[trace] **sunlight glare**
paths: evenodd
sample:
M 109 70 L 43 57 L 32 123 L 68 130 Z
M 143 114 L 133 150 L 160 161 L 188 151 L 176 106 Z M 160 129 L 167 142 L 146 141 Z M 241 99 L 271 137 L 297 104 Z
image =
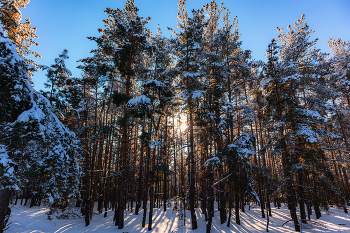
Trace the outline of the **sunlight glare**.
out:
M 183 133 L 187 128 L 188 127 L 186 123 L 187 122 L 182 122 L 180 128 Z

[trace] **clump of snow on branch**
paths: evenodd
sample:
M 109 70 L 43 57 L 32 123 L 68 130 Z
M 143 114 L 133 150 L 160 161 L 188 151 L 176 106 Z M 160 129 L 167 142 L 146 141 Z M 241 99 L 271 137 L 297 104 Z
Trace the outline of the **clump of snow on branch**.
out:
M 220 165 L 222 164 L 219 158 L 215 156 L 214 157 L 209 159 L 205 162 L 205 166 L 207 167 L 216 165 Z
M 304 124 L 298 124 L 298 128 L 295 132 L 295 135 L 298 136 L 302 136 L 306 138 L 306 140 L 310 142 L 311 143 L 317 142 L 319 139 L 319 135 L 311 129 L 308 125 Z
M 151 102 L 150 98 L 146 97 L 148 96 L 143 95 L 139 96 L 140 97 L 134 99 L 130 99 L 126 105 L 128 107 L 137 107 L 141 105 L 147 105 L 151 103 Z
M 166 87 L 166 86 L 163 82 L 156 80 L 150 80 L 146 82 L 145 85 L 148 86 L 155 85 L 153 86 L 162 87 Z
M 256 151 L 255 153 L 254 146 L 255 138 L 253 135 L 247 134 L 242 134 L 241 136 L 234 141 L 234 143 L 229 144 L 228 147 L 231 150 L 235 150 L 240 157 L 243 158 L 251 155 L 255 155 Z

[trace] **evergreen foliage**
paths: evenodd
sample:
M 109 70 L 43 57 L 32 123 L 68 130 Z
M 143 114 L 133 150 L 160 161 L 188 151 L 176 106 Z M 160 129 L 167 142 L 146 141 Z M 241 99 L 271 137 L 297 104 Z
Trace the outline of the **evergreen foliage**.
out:
M 79 167 L 78 163 L 79 157 L 77 142 L 74 133 L 64 126 L 53 113 L 51 106 L 48 100 L 35 90 L 31 86 L 27 72 L 32 66 L 28 65 L 16 51 L 15 43 L 9 39 L 4 37 L 3 31 L 0 31 L 0 42 L 1 52 L 0 56 L 1 82 L 1 103 L 0 134 L 1 156 L 1 171 L 0 175 L 1 185 L 3 192 L 14 190 L 30 193 L 33 202 L 38 201 L 45 200 L 53 207 L 65 208 L 70 200 L 74 199 L 78 196 Z
M 25 19 L 25 22 L 21 22 L 22 16 L 20 9 L 25 7 L 29 2 L 31 0 L 0 0 L 0 19 L 5 36 L 15 42 L 16 49 L 17 53 L 23 57 L 28 64 L 36 65 L 33 60 L 29 59 L 28 56 L 32 55 L 37 58 L 41 57 L 38 53 L 30 50 L 31 45 L 39 46 L 39 44 L 34 41 L 37 38 L 36 33 L 36 27 L 32 27 L 30 22 L 29 18 Z

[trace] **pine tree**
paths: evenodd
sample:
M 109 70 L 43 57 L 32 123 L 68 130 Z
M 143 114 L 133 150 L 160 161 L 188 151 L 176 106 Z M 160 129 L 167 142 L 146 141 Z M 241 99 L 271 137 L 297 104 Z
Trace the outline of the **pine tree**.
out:
M 47 70 L 47 83 L 45 83 L 45 87 L 49 91 L 42 91 L 42 94 L 49 100 L 51 105 L 55 110 L 55 114 L 62 120 L 64 119 L 66 114 L 70 109 L 69 103 L 65 101 L 65 95 L 69 87 L 67 82 L 69 81 L 72 74 L 70 70 L 66 67 L 65 63 L 65 59 L 69 59 L 67 50 L 63 50 L 62 54 L 60 54 L 58 58 L 55 59 L 55 64 L 53 64 L 49 67 L 42 66 L 42 68 Z
M 349 136 L 349 121 L 346 116 L 346 112 L 350 109 L 350 104 L 349 85 L 348 85 L 350 74 L 349 62 L 350 62 L 350 42 L 344 42 L 340 39 L 332 39 L 328 42 L 331 52 L 332 52 L 332 56 L 329 61 L 331 67 L 331 73 L 329 83 L 332 90 L 332 103 L 335 109 L 335 115 L 336 121 L 340 130 L 344 145 L 348 150 L 349 144 L 348 140 Z
M 201 105 L 200 115 L 199 118 L 204 118 L 200 124 L 206 123 L 202 130 L 209 130 L 209 140 L 216 142 L 215 149 L 215 156 L 219 155 L 222 151 L 224 146 L 224 130 L 227 126 L 223 110 L 226 89 L 225 82 L 229 73 L 226 69 L 225 51 L 227 45 L 232 41 L 228 42 L 232 32 L 226 28 L 219 29 L 219 22 L 221 15 L 226 9 L 221 5 L 221 9 L 213 0 L 211 3 L 203 7 L 208 13 L 209 17 L 207 26 L 205 27 L 203 44 L 204 50 L 203 57 L 203 61 L 201 69 L 205 76 L 203 83 L 203 96 L 205 100 Z M 220 219 L 222 224 L 227 221 L 226 212 L 226 202 L 223 182 L 218 185 L 218 189 L 223 191 L 219 193 L 219 201 Z M 224 178 L 223 166 L 220 166 L 218 171 L 219 175 L 218 180 Z M 207 232 L 210 232 L 212 214 L 210 213 L 209 218 L 209 222 L 207 225 Z M 230 24 L 230 29 L 233 29 Z
M 31 0 L 0 0 L 0 20 L 2 23 L 2 27 L 4 31 L 5 36 L 15 42 L 16 48 L 17 53 L 23 57 L 28 64 L 36 65 L 33 60 L 29 59 L 28 56 L 32 55 L 38 58 L 42 57 L 37 53 L 29 49 L 32 45 L 39 46 L 39 44 L 34 41 L 37 38 L 36 33 L 36 27 L 29 26 L 31 25 L 29 18 L 25 19 L 25 22 L 21 22 L 22 18 L 22 15 L 19 8 L 24 8 L 29 2 Z
M 179 60 L 176 67 L 179 73 L 180 80 L 179 84 L 183 93 L 184 101 L 185 102 L 188 115 L 189 135 L 189 170 L 188 168 L 189 176 L 189 202 L 191 214 L 192 229 L 198 229 L 195 212 L 195 169 L 196 165 L 195 160 L 195 156 L 194 115 L 196 99 L 196 95 L 201 92 L 201 84 L 199 78 L 201 74 L 200 68 L 202 60 L 202 47 L 204 27 L 206 26 L 207 22 L 206 22 L 203 9 L 197 10 L 192 10 L 193 17 L 189 17 L 185 6 L 186 0 L 180 0 L 178 4 L 179 8 L 178 17 L 179 18 L 178 25 L 180 32 L 178 33 L 171 29 L 173 33 L 177 36 L 176 55 Z
M 349 186 L 346 178 L 347 174 L 348 166 L 343 163 L 337 162 L 336 160 L 342 161 L 348 159 L 347 151 L 349 151 L 349 140 L 350 124 L 348 114 L 350 108 L 349 83 L 350 71 L 349 67 L 350 57 L 350 43 L 343 41 L 340 39 L 332 39 L 328 42 L 331 52 L 331 56 L 328 61 L 329 66 L 326 69 L 329 73 L 327 80 L 329 97 L 332 104 L 332 109 L 330 112 L 332 116 L 327 128 L 333 131 L 332 132 L 341 136 L 341 139 L 335 140 L 330 140 L 326 142 L 338 150 L 338 154 L 331 151 L 331 158 L 333 161 L 334 172 L 343 191 L 342 190 L 341 198 L 345 198 L 344 203 L 347 203 L 350 198 L 349 191 Z M 347 212 L 346 205 L 343 205 L 345 213 Z
M 282 168 L 284 172 L 284 176 L 288 183 L 288 187 L 287 191 L 288 195 L 288 206 L 290 210 L 292 219 L 294 220 L 295 230 L 300 232 L 300 228 L 296 213 L 295 204 L 295 200 L 293 192 L 292 181 L 292 174 L 290 168 L 291 159 L 288 153 L 286 141 L 287 140 L 284 136 L 285 131 L 284 128 L 284 124 L 283 111 L 284 107 L 288 106 L 290 104 L 287 102 L 290 98 L 285 98 L 286 94 L 284 93 L 288 88 L 283 81 L 281 72 L 280 63 L 278 63 L 276 42 L 273 40 L 269 45 L 267 54 L 268 58 L 265 69 L 266 74 L 265 74 L 268 81 L 268 87 L 267 83 L 263 83 L 264 88 L 271 94 L 267 96 L 267 105 L 269 113 L 272 114 L 274 122 L 273 123 L 279 132 L 279 135 L 275 137 L 277 137 L 277 151 L 282 153 Z
M 36 186 L 29 190 L 33 193 L 38 193 L 38 195 L 32 197 L 32 203 L 39 202 L 43 199 L 47 200 L 53 208 L 65 208 L 68 201 L 77 195 L 79 168 L 77 161 L 79 158 L 77 144 L 74 133 L 72 132 L 59 122 L 58 118 L 53 113 L 49 101 L 31 87 L 27 73 L 30 67 L 16 51 L 15 43 L 9 39 L 4 37 L 3 31 L 0 31 L 1 81 L 1 101 L 0 105 L 1 109 L 0 122 L 1 166 L 1 194 L 4 198 L 1 199 L 1 206 L 5 207 L 9 202 L 10 193 L 17 189 L 28 189 L 29 183 L 34 184 L 36 181 Z M 0 218 L 2 226 L 1 230 L 4 230 L 4 218 L 7 208 L 1 208 Z
M 173 49 L 169 39 L 163 37 L 159 28 L 155 37 L 152 37 L 150 42 L 154 49 L 152 53 L 147 60 L 147 63 L 150 63 L 147 73 L 143 78 L 143 95 L 147 96 L 150 100 L 149 106 L 147 111 L 143 111 L 142 117 L 146 117 L 150 123 L 153 122 L 153 127 L 151 127 L 150 141 L 145 150 L 149 150 L 148 146 L 157 145 L 153 147 L 152 161 L 149 173 L 150 183 L 150 208 L 148 229 L 152 230 L 152 221 L 154 197 L 154 188 L 156 181 L 161 182 L 163 177 L 163 204 L 164 211 L 166 211 L 167 195 L 167 185 L 166 181 L 170 173 L 169 167 L 168 156 L 169 153 L 167 149 L 168 145 L 168 117 L 170 114 L 172 107 L 172 102 L 174 95 L 173 79 L 176 72 L 171 66 L 173 61 L 172 57 Z M 158 151 L 158 156 L 156 156 L 156 148 Z
M 305 205 L 305 197 L 306 193 L 304 188 L 307 182 L 306 174 L 311 174 L 314 179 L 312 183 L 318 181 L 320 176 L 326 175 L 327 181 L 331 185 L 334 178 L 331 174 L 327 165 L 320 162 L 325 159 L 324 153 L 321 149 L 321 141 L 327 137 L 331 137 L 335 138 L 336 136 L 324 130 L 322 126 L 327 119 L 327 100 L 320 94 L 323 84 L 322 80 L 323 74 L 321 67 L 324 60 L 323 55 L 318 50 L 314 48 L 316 41 L 309 41 L 309 37 L 312 32 L 304 22 L 304 14 L 302 18 L 295 23 L 294 27 L 288 26 L 288 33 L 284 33 L 282 29 L 278 29 L 280 34 L 278 42 L 282 44 L 278 46 L 274 40 L 273 40 L 269 47 L 267 56 L 268 60 L 264 69 L 266 79 L 263 85 L 266 92 L 267 107 L 268 113 L 271 117 L 271 125 L 277 134 L 273 136 L 274 144 L 274 149 L 276 154 L 281 154 L 282 167 L 286 186 L 286 191 L 288 198 L 288 206 L 291 212 L 291 216 L 294 221 L 296 231 L 300 231 L 300 227 L 298 221 L 295 206 L 297 200 L 299 202 L 301 219 L 304 223 L 306 218 Z M 313 188 L 315 204 L 315 209 L 319 208 L 319 200 L 326 197 L 320 197 L 320 193 L 317 193 L 316 187 L 320 188 L 315 184 Z M 293 182 L 299 183 L 297 191 L 299 199 L 295 200 Z M 279 54 L 279 58 L 275 55 Z
M 97 50 L 93 50 L 94 56 L 90 58 L 82 59 L 83 65 L 81 66 L 87 74 L 97 81 L 98 85 L 106 81 L 118 77 L 119 85 L 118 90 L 114 95 L 116 100 L 121 100 L 118 104 L 122 109 L 118 118 L 118 122 L 120 129 L 119 131 L 121 143 L 118 152 L 120 155 L 120 170 L 118 186 L 119 195 L 118 202 L 118 208 L 116 211 L 116 224 L 120 230 L 124 227 L 124 214 L 126 191 L 127 167 L 128 159 L 130 155 L 129 146 L 129 134 L 131 130 L 132 119 L 128 113 L 127 101 L 132 98 L 133 85 L 137 82 L 139 72 L 143 70 L 142 66 L 143 54 L 152 50 L 148 43 L 149 31 L 146 26 L 150 18 L 144 19 L 138 16 L 138 9 L 134 4 L 134 0 L 130 0 L 125 3 L 125 9 L 113 9 L 107 8 L 105 11 L 109 18 L 104 20 L 105 28 L 98 31 L 103 34 L 99 37 L 92 37 L 91 40 L 96 41 L 98 48 Z

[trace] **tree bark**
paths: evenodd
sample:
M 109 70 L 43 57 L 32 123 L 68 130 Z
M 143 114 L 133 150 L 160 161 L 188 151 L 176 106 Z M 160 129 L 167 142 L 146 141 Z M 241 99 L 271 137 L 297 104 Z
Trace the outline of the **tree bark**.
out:
M 208 203 L 207 205 L 208 213 L 208 221 L 206 227 L 206 233 L 210 233 L 211 229 L 213 215 L 214 209 L 213 203 L 214 204 L 213 198 L 214 200 L 213 192 L 212 183 L 211 179 L 214 177 L 210 177 L 213 175 L 211 173 L 210 176 L 207 183 L 208 183 L 207 190 L 208 188 L 208 195 L 209 195 L 207 199 Z
M 239 203 L 240 205 L 239 200 L 239 191 L 237 187 L 234 189 L 236 189 L 235 192 L 235 210 L 236 224 L 240 225 L 240 218 L 239 214 L 240 208 L 238 207 L 240 207 Z
M 0 233 L 3 233 L 7 225 L 8 220 L 10 216 L 11 210 L 9 207 L 10 198 L 10 194 L 11 194 L 10 190 L 6 188 L 0 190 Z
M 288 204 L 291 216 L 291 217 L 293 220 L 295 228 L 295 231 L 300 231 L 300 226 L 297 218 L 295 202 L 293 190 L 293 187 L 291 178 L 290 177 L 287 183 L 288 187 Z
M 304 192 L 303 181 L 303 172 L 299 170 L 298 174 L 299 188 L 299 197 L 300 215 L 302 223 L 307 223 L 306 219 L 305 202 Z
M 154 181 L 151 181 L 151 185 L 149 193 L 150 193 L 150 205 L 149 218 L 148 231 L 151 231 L 152 229 L 153 212 L 154 200 Z
M 190 181 L 190 191 L 189 198 L 190 206 L 191 218 L 192 226 L 192 230 L 194 230 L 198 228 L 194 205 L 195 191 L 195 170 L 194 151 L 194 138 L 193 125 L 193 121 L 192 110 L 190 110 L 190 123 L 189 121 L 190 127 L 189 129 L 190 133 Z
M 139 172 L 138 188 L 137 195 L 137 200 L 135 212 L 135 215 L 138 215 L 139 211 L 139 209 L 141 206 L 141 202 L 142 184 L 142 179 L 144 184 L 145 182 L 146 184 L 146 179 L 143 179 L 143 163 L 144 145 L 144 139 L 142 136 L 140 146 L 141 147 L 140 151 L 140 155 Z M 145 133 L 144 126 L 145 122 L 143 119 L 142 133 L 143 137 Z

